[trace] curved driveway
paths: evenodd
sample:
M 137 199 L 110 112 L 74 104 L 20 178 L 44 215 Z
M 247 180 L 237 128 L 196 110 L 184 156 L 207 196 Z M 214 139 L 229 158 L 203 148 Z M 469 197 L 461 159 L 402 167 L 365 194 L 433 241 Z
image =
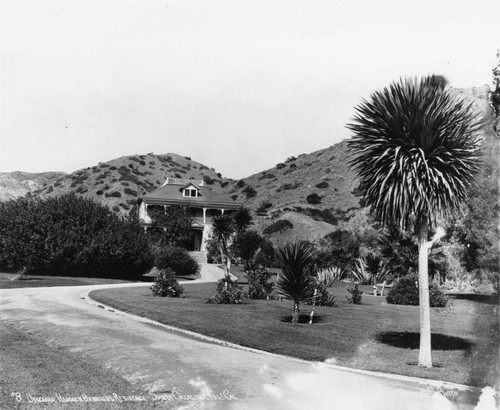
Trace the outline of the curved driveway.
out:
M 131 284 L 90 286 L 11 289 L 0 290 L 0 319 L 43 338 L 51 346 L 61 346 L 101 364 L 143 390 L 148 400 L 169 408 L 238 409 L 428 409 L 471 408 L 477 394 L 450 384 L 445 385 L 416 379 L 389 377 L 366 372 L 353 371 L 319 363 L 313 363 L 245 349 L 240 349 L 213 343 L 145 322 L 141 319 L 90 302 L 85 296 L 92 290 Z M 217 267 L 204 265 L 201 281 L 212 281 L 223 275 Z M 248 329 L 248 337 L 252 337 L 252 329 Z M 148 286 L 143 283 L 134 286 Z

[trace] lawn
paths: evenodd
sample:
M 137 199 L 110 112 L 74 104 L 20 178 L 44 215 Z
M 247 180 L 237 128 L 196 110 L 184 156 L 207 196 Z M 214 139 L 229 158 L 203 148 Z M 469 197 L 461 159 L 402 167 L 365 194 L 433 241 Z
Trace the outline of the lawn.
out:
M 0 323 L 1 342 L 0 347 L 0 367 L 2 371 L 2 380 L 0 384 L 0 407 L 5 409 L 38 408 L 63 409 L 136 409 L 151 408 L 150 403 L 134 401 L 87 403 L 63 402 L 67 400 L 84 399 L 83 395 L 90 397 L 97 397 L 101 400 L 112 398 L 118 400 L 112 393 L 116 393 L 123 401 L 123 396 L 144 396 L 144 392 L 135 388 L 125 380 L 76 353 L 72 353 L 64 348 L 55 348 L 47 345 L 44 341 L 18 330 L 12 325 Z M 46 400 L 45 404 L 39 400 Z M 29 400 L 38 400 L 34 402 Z
M 419 316 L 418 307 L 388 305 L 384 298 L 363 295 L 363 305 L 350 305 L 345 298 L 345 284 L 337 283 L 333 289 L 338 301 L 338 307 L 315 307 L 315 324 L 307 324 L 311 307 L 307 305 L 301 305 L 301 324 L 291 325 L 292 302 L 288 301 L 261 301 L 246 299 L 243 305 L 217 305 L 205 303 L 206 298 L 214 294 L 215 284 L 184 284 L 185 293 L 183 298 L 156 298 L 148 288 L 127 288 L 93 291 L 90 296 L 97 301 L 131 313 L 164 323 L 249 347 L 309 360 L 326 361 L 348 367 L 447 381 L 476 386 L 494 385 L 497 380 L 496 367 L 499 347 L 498 300 L 494 297 L 478 297 L 474 300 L 455 297 L 447 308 L 432 308 L 433 358 L 435 366 L 431 369 L 417 367 L 419 336 Z
M 73 286 L 109 284 L 122 283 L 133 283 L 129 281 L 115 279 L 97 278 L 74 277 L 52 276 L 26 275 L 20 280 L 12 281 L 12 278 L 18 275 L 6 273 L 0 273 L 0 289 L 22 288 L 35 287 Z

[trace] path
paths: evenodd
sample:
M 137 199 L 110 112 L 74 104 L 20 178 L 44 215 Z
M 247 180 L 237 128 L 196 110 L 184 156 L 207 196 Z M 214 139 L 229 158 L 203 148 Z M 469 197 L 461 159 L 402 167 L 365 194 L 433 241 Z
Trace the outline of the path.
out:
M 69 348 L 73 352 L 95 361 L 143 389 L 149 400 L 174 398 L 172 402 L 161 404 L 168 408 L 239 409 L 316 409 L 426 409 L 469 408 L 470 395 L 466 392 L 445 387 L 443 392 L 452 391 L 459 395 L 454 405 L 427 382 L 393 379 L 372 374 L 355 372 L 278 356 L 237 349 L 205 342 L 154 326 L 90 303 L 83 298 L 90 290 L 129 285 L 117 285 L 14 289 L 0 290 L 0 319 L 21 329 L 43 338 L 46 343 L 52 346 Z M 225 390 L 227 395 L 219 401 L 178 400 L 178 394 L 222 394 Z M 200 281 L 215 280 L 222 276 L 222 270 L 212 266 L 205 266 Z M 248 329 L 248 335 L 252 338 L 252 329 Z M 141 283 L 133 286 L 148 286 Z M 156 396 L 147 392 L 154 391 Z

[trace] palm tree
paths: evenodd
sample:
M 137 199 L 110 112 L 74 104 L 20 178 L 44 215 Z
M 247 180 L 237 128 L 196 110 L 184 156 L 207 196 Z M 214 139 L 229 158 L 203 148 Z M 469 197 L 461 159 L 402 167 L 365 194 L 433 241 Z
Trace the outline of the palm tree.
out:
M 234 222 L 232 217 L 227 214 L 223 214 L 214 217 L 212 223 L 212 231 L 213 239 L 218 243 L 222 261 L 223 260 L 226 277 L 229 277 L 230 273 L 230 259 L 228 253 L 228 243 L 232 236 L 234 232 Z
M 311 270 L 313 262 L 312 253 L 312 248 L 308 242 L 299 242 L 289 243 L 277 250 L 277 256 L 280 262 L 282 273 L 278 284 L 278 288 L 281 293 L 293 300 L 294 304 L 292 319 L 292 323 L 297 323 L 299 318 L 299 302 L 312 298 L 311 274 Z
M 348 143 L 353 153 L 350 163 L 358 174 L 360 192 L 376 217 L 386 226 L 395 224 L 403 229 L 412 228 L 417 233 L 419 254 L 418 265 L 419 277 L 420 333 L 419 366 L 432 367 L 429 297 L 428 284 L 428 230 L 435 226 L 437 217 L 447 212 L 454 213 L 467 197 L 467 192 L 479 167 L 480 143 L 478 136 L 480 124 L 470 106 L 454 95 L 446 85 L 446 80 L 440 76 L 429 76 L 420 80 L 410 79 L 402 80 L 374 93 L 368 101 L 364 100 L 357 108 L 353 123 L 347 126 L 355 135 Z

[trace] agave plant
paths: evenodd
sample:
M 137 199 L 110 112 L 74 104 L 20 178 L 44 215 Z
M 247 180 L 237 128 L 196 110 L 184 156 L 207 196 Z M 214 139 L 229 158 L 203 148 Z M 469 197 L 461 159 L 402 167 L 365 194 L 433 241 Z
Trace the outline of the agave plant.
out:
M 365 262 L 363 258 L 358 258 L 353 262 L 353 267 L 351 271 L 351 278 L 359 284 L 364 285 L 371 284 L 373 280 L 372 276 L 367 269 Z
M 277 256 L 280 262 L 280 266 L 282 270 L 278 284 L 278 288 L 281 293 L 293 300 L 294 304 L 292 318 L 292 323 L 297 323 L 299 318 L 299 305 L 300 301 L 305 301 L 310 299 L 313 295 L 313 290 L 311 272 L 313 262 L 312 249 L 310 243 L 298 241 L 300 242 L 289 243 L 277 250 Z
M 374 285 L 378 283 L 381 283 L 386 280 L 389 275 L 389 271 L 383 258 L 379 254 L 371 252 L 369 252 L 365 255 L 364 260 L 367 272 L 371 277 Z
M 331 287 L 334 283 L 334 282 L 343 280 L 347 278 L 347 270 L 344 270 L 336 266 L 331 267 L 322 269 L 316 272 L 316 276 L 319 282 L 324 283 L 326 287 Z
M 429 295 L 428 286 L 428 268 L 429 228 L 435 227 L 438 215 L 454 213 L 467 198 L 468 190 L 479 167 L 480 143 L 478 132 L 481 124 L 471 106 L 454 94 L 446 85 L 446 80 L 441 76 L 429 76 L 420 80 L 414 79 L 401 80 L 374 94 L 357 107 L 353 122 L 347 126 L 355 135 L 348 143 L 353 155 L 350 163 L 356 172 L 360 182 L 358 190 L 376 218 L 386 226 L 396 225 L 403 229 L 410 229 L 418 234 L 418 259 L 420 314 L 420 334 L 419 365 L 432 368 Z

